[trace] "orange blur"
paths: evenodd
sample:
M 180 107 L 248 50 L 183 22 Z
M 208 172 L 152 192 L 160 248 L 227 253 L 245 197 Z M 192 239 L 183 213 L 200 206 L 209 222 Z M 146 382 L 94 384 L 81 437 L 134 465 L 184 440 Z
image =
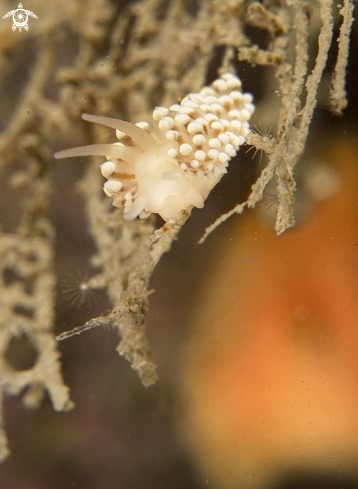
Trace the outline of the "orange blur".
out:
M 193 333 L 188 345 L 183 373 L 183 390 L 188 409 L 185 437 L 193 450 L 203 475 L 215 487 L 235 487 L 244 488 L 265 487 L 287 470 L 298 469 L 357 471 L 358 449 L 358 147 L 339 144 L 325 155 L 325 160 L 337 167 L 342 175 L 342 189 L 333 197 L 317 204 L 307 223 L 278 237 L 262 225 L 252 211 L 240 216 L 227 238 L 227 244 L 205 290 L 193 322 Z

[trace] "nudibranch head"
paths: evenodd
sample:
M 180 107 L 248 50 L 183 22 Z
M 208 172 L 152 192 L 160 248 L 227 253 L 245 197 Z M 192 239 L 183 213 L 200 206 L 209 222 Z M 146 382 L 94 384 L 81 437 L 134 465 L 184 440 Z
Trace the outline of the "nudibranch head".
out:
M 252 94 L 241 92 L 242 81 L 231 73 L 226 73 L 209 87 L 205 87 L 198 93 L 190 93 L 181 102 L 170 107 L 156 107 L 153 113 L 154 124 L 151 128 L 147 122 L 130 123 L 105 117 L 82 114 L 84 120 L 105 125 L 116 130 L 116 135 L 119 141 L 112 144 L 99 144 L 65 150 L 54 154 L 57 159 L 77 156 L 100 155 L 107 157 L 107 161 L 100 165 L 102 174 L 107 180 L 103 188 L 105 194 L 113 199 L 113 205 L 124 209 L 124 218 L 128 220 L 138 217 L 145 218 L 152 213 L 157 213 L 165 220 L 181 225 L 194 207 L 202 208 L 209 193 L 227 171 L 228 162 L 243 144 L 250 129 L 249 120 L 254 110 Z

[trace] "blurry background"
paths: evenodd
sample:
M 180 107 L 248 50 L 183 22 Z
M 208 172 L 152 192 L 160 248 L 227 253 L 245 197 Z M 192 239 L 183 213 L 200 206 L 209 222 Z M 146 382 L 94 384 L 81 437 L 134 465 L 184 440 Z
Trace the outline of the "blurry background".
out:
M 273 230 L 275 209 L 274 184 L 257 208 L 232 217 L 200 246 L 196 246 L 206 227 L 220 215 L 246 199 L 266 160 L 243 151 L 230 164 L 230 172 L 211 193 L 203 210 L 195 210 L 168 254 L 164 255 L 152 278 L 147 334 L 160 379 L 156 385 L 144 389 L 128 363 L 116 353 L 117 333 L 99 328 L 60 343 L 62 373 L 76 407 L 70 413 L 55 413 L 47 396 L 38 410 L 24 408 L 20 396 L 4 397 L 4 416 L 11 454 L 0 467 L 0 486 L 7 489 L 190 488 L 349 488 L 358 487 L 358 343 L 357 320 L 358 236 L 357 227 L 358 153 L 356 68 L 358 31 L 353 32 L 348 78 L 349 106 L 341 119 L 326 111 L 324 86 L 304 155 L 297 168 L 296 228 L 277 238 Z M 128 50 L 118 59 L 119 73 L 99 72 L 114 39 L 106 37 L 106 29 L 113 34 L 115 22 L 128 17 L 128 31 L 117 41 L 130 47 L 132 43 L 163 51 L 165 35 L 157 38 L 156 29 L 166 27 L 166 13 L 173 2 L 142 2 L 128 15 L 129 2 L 47 2 L 29 0 L 24 6 L 39 17 L 29 19 L 30 31 L 12 32 L 9 18 L 0 23 L 0 48 L 2 53 L 0 128 L 17 146 L 3 144 L 0 201 L 0 220 L 3 233 L 15 233 L 23 214 L 26 186 L 14 188 L 12 177 L 28 164 L 17 153 L 27 133 L 38 135 L 45 149 L 52 184 L 48 212 L 56 233 L 54 267 L 57 280 L 54 333 L 70 330 L 111 307 L 104 292 L 97 291 L 80 305 L 73 304 L 67 289 L 68 281 L 80 282 L 95 272 L 88 263 L 96 248 L 87 230 L 83 199 L 77 187 L 87 163 L 53 160 L 50 152 L 76 145 L 91 137 L 78 115 L 85 110 L 136 121 L 148 116 L 148 110 L 162 100 L 154 85 L 161 71 L 138 70 L 139 76 L 147 76 L 146 97 L 140 100 L 140 86 L 126 103 L 126 94 L 117 94 L 109 79 L 117 76 L 130 93 L 136 66 L 130 65 Z M 44 97 L 55 104 L 27 114 L 29 119 L 18 134 L 11 133 L 11 123 L 20 109 L 24 94 L 42 46 L 53 42 L 52 66 L 41 89 Z M 278 107 L 279 99 L 264 69 L 234 62 L 245 89 L 253 93 L 259 109 L 253 123 L 275 127 L 275 114 L 261 108 Z M 216 47 L 206 54 L 203 79 L 196 81 L 195 70 L 183 80 L 176 71 L 164 89 L 167 99 L 179 90 L 195 89 L 215 79 L 226 49 L 219 39 Z M 37 355 L 25 336 L 12 339 L 5 358 L 16 371 L 32 368 Z M 176 2 L 185 14 L 177 32 L 190 29 L 188 18 L 199 22 L 203 2 Z M 87 42 L 99 47 L 81 81 L 78 54 Z M 59 129 L 58 139 L 53 133 L 59 123 L 55 109 L 61 104 L 73 126 Z M 149 33 L 138 40 L 132 23 L 141 15 Z M 1 3 L 2 15 L 16 7 L 14 1 Z M 255 42 L 266 42 L 260 30 L 251 28 Z M 334 65 L 337 47 L 333 44 L 327 71 Z M 92 19 L 99 32 L 88 33 Z M 150 30 L 154 10 L 158 24 Z M 43 129 L 43 120 L 50 120 L 48 129 Z

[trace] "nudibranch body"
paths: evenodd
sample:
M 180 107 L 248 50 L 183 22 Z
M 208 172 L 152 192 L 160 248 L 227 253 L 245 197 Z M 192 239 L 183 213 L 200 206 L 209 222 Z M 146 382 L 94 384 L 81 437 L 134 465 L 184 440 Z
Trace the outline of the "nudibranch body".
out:
M 113 144 L 99 144 L 65 150 L 54 154 L 57 159 L 77 156 L 100 155 L 107 157 L 107 161 L 100 165 L 102 174 L 107 180 L 103 188 L 106 195 L 112 198 L 114 207 L 124 207 L 124 218 L 130 220 L 136 217 L 145 218 L 152 213 L 158 213 L 165 221 L 179 225 L 183 224 L 194 206 L 201 209 L 209 193 L 227 172 L 228 162 L 245 142 L 245 138 L 250 130 L 249 120 L 254 110 L 252 94 L 241 92 L 242 80 L 230 73 L 226 73 L 209 87 L 205 87 L 198 93 L 190 93 L 181 102 L 170 107 L 156 107 L 153 113 L 154 127 L 145 122 L 131 123 L 105 117 L 82 114 L 84 120 L 105 125 L 116 130 L 116 135 L 119 141 Z

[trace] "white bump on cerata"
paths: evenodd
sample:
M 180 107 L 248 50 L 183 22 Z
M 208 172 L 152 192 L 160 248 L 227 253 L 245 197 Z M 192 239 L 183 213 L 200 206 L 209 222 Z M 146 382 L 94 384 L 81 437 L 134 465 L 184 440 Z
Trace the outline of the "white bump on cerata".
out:
M 146 219 L 151 213 L 151 212 L 145 209 L 143 210 L 139 213 L 139 218 L 142 219 Z
M 230 158 L 230 157 L 227 153 L 221 152 L 220 151 L 218 159 L 222 163 L 226 163 Z
M 176 150 L 173 148 L 172 148 L 168 150 L 167 155 L 171 158 L 176 158 L 176 157 L 178 154 L 177 150 Z
M 241 135 L 245 137 L 246 137 L 246 136 L 250 131 L 250 127 L 248 123 L 249 122 L 244 122 L 242 125 L 242 127 L 240 131 L 239 135 Z
M 213 87 L 219 92 L 225 92 L 227 89 L 227 84 L 225 80 L 223 79 L 218 79 L 213 82 Z
M 232 143 L 233 144 L 235 140 L 236 134 L 232 132 L 228 132 L 227 134 L 228 134 L 230 139 L 230 143 Z
M 235 119 L 241 119 L 241 111 L 236 109 L 230 110 L 228 114 L 230 118 Z
M 217 176 L 221 174 L 222 172 L 222 170 L 220 166 L 216 166 L 213 171 L 215 172 L 213 173 Z
M 213 160 L 217 159 L 219 155 L 219 153 L 217 149 L 212 149 L 208 151 L 208 157 Z
M 235 75 L 233 73 L 229 72 L 228 72 L 224 74 L 220 77 L 227 81 L 233 78 L 235 78 Z
M 233 129 L 237 132 L 241 130 L 242 128 L 242 122 L 238 120 L 235 120 L 231 121 L 230 125 L 232 129 Z
M 115 193 L 119 192 L 122 189 L 123 185 L 121 182 L 116 180 L 116 181 L 108 181 L 110 189 Z
M 104 185 L 103 189 L 108 196 L 108 191 L 111 195 L 118 192 L 122 189 L 123 186 L 121 182 L 119 181 L 107 181 Z
M 135 125 L 148 132 L 149 132 L 150 127 L 148 123 L 146 122 L 137 122 L 133 125 Z
M 112 181 L 108 181 L 104 183 L 103 190 L 107 196 L 112 197 L 113 195 L 114 190 L 112 188 Z M 118 183 L 122 185 L 121 182 L 118 182 Z
M 183 107 L 182 105 L 179 111 L 182 114 L 186 114 L 192 116 L 194 113 L 195 115 L 195 109 L 191 107 L 184 105 Z
M 204 165 L 204 167 L 205 171 L 209 172 L 213 170 L 214 166 L 212 163 L 208 163 Z
M 197 146 L 202 146 L 206 144 L 206 139 L 202 134 L 198 134 L 193 137 L 193 143 Z
M 207 178 L 210 179 L 216 178 L 217 176 L 212 172 L 211 172 L 207 174 Z
M 226 119 L 220 119 L 220 120 L 224 126 L 225 131 L 227 131 L 230 127 L 230 121 L 229 121 Z
M 242 84 L 241 80 L 238 78 L 234 76 L 228 80 L 227 81 L 227 86 L 229 90 L 237 89 L 241 88 Z
M 221 143 L 220 139 L 217 138 L 213 138 L 209 140 L 208 143 L 211 148 L 218 149 L 221 147 Z
M 102 175 L 107 178 L 108 177 L 115 171 L 115 164 L 111 161 L 107 161 L 100 165 Z
M 187 164 L 186 163 L 182 163 L 181 162 L 180 167 L 182 170 L 186 170 L 187 168 Z
M 252 115 L 255 110 L 255 105 L 251 103 L 245 103 L 244 108 L 244 109 L 248 110 Z
M 131 192 L 127 192 L 125 195 L 125 200 L 131 200 L 133 196 L 132 196 Z
M 163 117 L 159 122 L 159 124 L 158 125 L 160 130 L 165 132 L 173 128 L 175 124 L 174 119 L 170 117 Z
M 243 96 L 242 92 L 235 90 L 228 95 L 236 102 L 240 102 L 243 98 Z
M 189 134 L 194 134 L 201 133 L 203 130 L 203 126 L 199 123 L 195 121 L 193 121 L 188 124 L 187 130 Z
M 235 149 L 236 151 L 240 145 L 241 140 L 239 136 L 235 136 L 234 139 L 233 143 L 232 143 Z
M 204 103 L 210 105 L 214 103 L 218 102 L 218 98 L 215 96 L 211 95 L 204 98 Z
M 236 153 L 235 149 L 231 144 L 227 144 L 225 147 L 225 151 L 228 155 L 232 157 L 236 155 Z
M 221 104 L 217 103 L 213 103 L 212 105 L 211 103 L 211 110 L 216 113 L 220 115 L 224 112 L 224 108 Z
M 178 139 L 179 133 L 178 131 L 170 130 L 168 131 L 167 131 L 165 135 L 167 140 L 170 142 L 173 142 Z
M 202 161 L 205 160 L 206 156 L 206 154 L 203 150 L 199 150 L 195 152 L 195 157 L 198 161 Z
M 216 92 L 212 88 L 208 87 L 204 87 L 200 92 L 200 96 L 201 94 L 204 98 L 205 97 L 212 95 L 215 96 Z
M 200 165 L 199 161 L 194 159 L 194 161 L 193 159 L 190 163 L 190 166 L 195 169 L 199 167 Z
M 200 109 L 204 111 L 205 112 L 209 113 L 211 110 L 211 106 L 208 104 L 204 104 L 206 103 L 200 105 Z
M 191 100 L 198 103 L 199 104 L 203 102 L 203 96 L 199 93 L 189 93 L 185 98 L 185 100 Z
M 173 104 L 170 108 L 170 110 L 175 111 L 179 112 L 177 111 L 179 111 L 181 106 L 178 104 Z
M 165 107 L 162 107 L 156 106 L 153 112 L 153 119 L 156 121 L 158 121 L 164 117 L 168 115 L 169 111 L 170 110 Z
M 216 131 L 222 132 L 224 131 L 224 127 L 223 123 L 219 120 L 220 121 L 215 121 L 211 123 L 211 128 L 215 130 Z
M 184 156 L 188 156 L 193 150 L 192 146 L 186 143 L 182 144 L 181 144 L 179 148 L 179 152 Z
M 189 96 L 187 97 L 184 98 L 186 99 L 183 99 L 182 103 L 185 103 L 185 107 L 186 106 L 196 109 L 199 105 L 200 104 Z
M 242 141 L 242 136 L 235 136 L 234 141 L 234 146 L 236 149 L 244 143 L 240 142 Z
M 219 120 L 218 116 L 212 113 L 209 113 L 204 116 L 206 120 L 210 123 L 216 120 Z
M 252 103 L 253 101 L 253 95 L 250 93 L 246 93 L 242 94 L 242 99 L 244 103 Z
M 202 117 L 198 117 L 196 120 L 196 122 L 202 124 L 202 125 L 207 127 L 209 125 L 208 121 L 204 118 Z
M 223 144 L 225 144 L 229 143 L 230 139 L 229 135 L 225 133 L 224 134 L 220 134 L 218 137 Z
M 175 121 L 181 124 L 185 124 L 192 120 L 190 116 L 186 114 L 182 114 L 180 113 L 175 116 Z
M 251 112 L 250 111 L 246 109 L 242 109 L 241 112 L 241 120 L 246 121 L 248 121 L 249 120 L 251 116 Z
M 229 111 L 233 106 L 233 101 L 231 97 L 227 95 L 222 95 L 219 99 L 219 103 L 223 105 L 225 108 L 229 108 Z

